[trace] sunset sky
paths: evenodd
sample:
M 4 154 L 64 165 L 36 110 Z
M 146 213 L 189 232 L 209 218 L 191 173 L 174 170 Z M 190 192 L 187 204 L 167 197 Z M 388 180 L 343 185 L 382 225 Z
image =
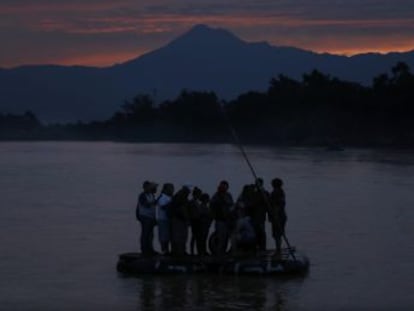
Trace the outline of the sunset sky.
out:
M 0 67 L 8 68 L 26 64 L 75 64 L 97 66 L 105 66 L 125 61 L 162 46 L 188 30 L 194 25 L 202 23 L 214 27 L 221 27 L 227 29 L 246 41 L 267 41 L 273 45 L 289 45 L 319 52 L 327 52 L 349 55 L 366 52 L 381 52 L 414 50 L 414 0 L 257 0 L 253 1 L 235 0 L 51 0 L 0 0 Z

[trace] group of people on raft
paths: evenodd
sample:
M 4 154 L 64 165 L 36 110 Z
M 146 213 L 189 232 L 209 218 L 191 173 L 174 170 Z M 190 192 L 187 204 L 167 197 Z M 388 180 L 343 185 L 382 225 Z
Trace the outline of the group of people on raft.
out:
M 258 253 L 266 250 L 266 233 L 265 229 L 266 215 L 272 226 L 272 234 L 275 241 L 276 249 L 275 255 L 280 257 L 282 240 L 287 219 L 285 208 L 285 194 L 283 188 L 283 181 L 279 178 L 275 178 L 271 181 L 272 191 L 268 192 L 264 189 L 263 179 L 257 178 L 254 184 L 245 185 L 235 202 L 229 190 L 229 183 L 224 180 L 219 183 L 216 193 L 211 197 L 199 188 L 185 185 L 176 192 L 173 183 L 163 183 L 161 193 L 156 197 L 158 184 L 148 181 L 143 182 L 143 190 L 139 195 L 136 210 L 136 216 L 141 225 L 141 232 L 140 241 L 142 254 L 148 256 L 158 254 L 153 248 L 154 232 L 155 226 L 158 226 L 158 236 L 162 255 L 182 256 L 187 255 L 186 251 L 190 228 L 192 237 L 190 245 L 190 253 L 203 256 L 208 255 L 208 240 L 211 226 L 214 221 L 214 232 L 210 239 L 214 238 L 214 250 L 210 249 L 214 255 L 224 255 L 227 251 L 229 241 L 231 248 L 230 252 L 234 255 L 245 253 Z

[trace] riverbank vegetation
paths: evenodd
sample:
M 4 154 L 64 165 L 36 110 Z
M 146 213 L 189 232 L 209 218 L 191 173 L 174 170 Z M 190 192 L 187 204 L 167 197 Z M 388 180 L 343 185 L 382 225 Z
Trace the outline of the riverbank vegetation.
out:
M 250 143 L 288 145 L 332 145 L 357 146 L 414 147 L 414 77 L 406 63 L 397 63 L 389 74 L 385 73 L 375 77 L 371 86 L 340 80 L 315 70 L 303 76 L 301 81 L 295 80 L 283 75 L 273 78 L 265 92 L 249 91 L 230 101 L 223 101 L 213 92 L 206 92 L 183 90 L 176 98 L 158 103 L 148 94 L 139 94 L 132 99 L 125 102 L 108 120 L 59 124 L 42 124 L 32 111 L 21 115 L 0 114 L 0 140 L 103 140 L 157 142 L 232 142 L 229 124 L 233 126 L 244 143 Z

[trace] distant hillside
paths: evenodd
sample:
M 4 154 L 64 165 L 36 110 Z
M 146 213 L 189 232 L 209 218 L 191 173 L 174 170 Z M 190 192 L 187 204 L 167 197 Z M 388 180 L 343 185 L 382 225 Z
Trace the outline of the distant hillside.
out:
M 372 78 L 387 71 L 400 60 L 414 68 L 414 53 L 367 54 L 348 57 L 326 54 L 320 54 L 291 47 L 275 47 L 263 42 L 257 43 L 250 43 L 243 41 L 224 29 L 216 29 L 203 25 L 197 25 L 165 46 L 127 62 L 105 68 L 100 68 L 73 66 L 28 66 L 0 70 L 0 113 L 21 113 L 27 110 L 31 110 L 44 121 L 68 121 L 102 119 L 108 118 L 118 109 L 125 99 L 129 99 L 138 93 L 155 93 L 159 100 L 175 97 L 182 89 L 215 91 L 220 98 L 230 99 L 249 90 L 265 90 L 271 78 L 281 73 L 296 79 L 300 78 L 302 74 L 315 69 L 342 79 L 371 85 Z

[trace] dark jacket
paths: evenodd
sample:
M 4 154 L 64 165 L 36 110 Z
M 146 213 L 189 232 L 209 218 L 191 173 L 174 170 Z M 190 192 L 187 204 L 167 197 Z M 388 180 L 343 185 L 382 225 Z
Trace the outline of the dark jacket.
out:
M 186 221 L 187 223 L 189 220 L 189 201 L 188 199 L 189 191 L 185 189 L 181 189 L 174 195 L 170 204 L 171 217 Z
M 227 192 L 219 193 L 221 192 L 216 192 L 212 198 L 211 201 L 210 206 L 214 220 L 219 221 L 229 221 L 231 218 L 231 213 L 232 207 L 234 204 L 234 202 L 231 194 Z
M 272 192 L 270 196 L 271 209 L 269 214 L 272 221 L 275 221 L 282 225 L 287 222 L 287 217 L 285 209 L 286 202 L 285 199 L 285 194 L 282 188 L 275 188 Z
M 249 207 L 248 214 L 250 216 L 253 223 L 264 223 L 266 219 L 266 212 L 267 214 L 269 208 L 268 206 L 270 202 L 269 200 L 269 196 L 268 192 L 264 190 L 257 189 L 252 193 L 253 198 L 252 203 Z

